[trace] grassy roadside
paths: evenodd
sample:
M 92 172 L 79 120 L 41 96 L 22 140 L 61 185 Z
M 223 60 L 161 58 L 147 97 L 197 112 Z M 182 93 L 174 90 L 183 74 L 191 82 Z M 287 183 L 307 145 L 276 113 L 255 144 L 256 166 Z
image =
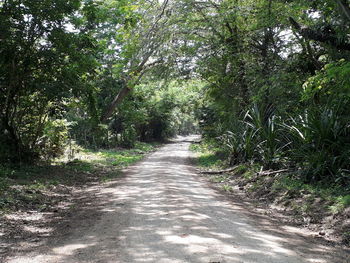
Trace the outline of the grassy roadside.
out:
M 51 163 L 32 166 L 12 167 L 0 166 L 0 262 L 4 261 L 11 254 L 23 250 L 28 251 L 46 245 L 50 237 L 63 235 L 67 232 L 72 231 L 77 224 L 81 224 L 81 219 L 87 224 L 100 214 L 97 188 L 93 186 L 115 179 L 122 175 L 121 169 L 133 164 L 143 158 L 144 155 L 155 150 L 160 144 L 137 143 L 134 149 L 122 149 L 93 151 L 76 147 L 74 158 L 70 154 L 70 159 L 66 156 Z M 74 219 L 75 214 L 79 220 Z
M 81 148 L 71 161 L 64 158 L 59 159 L 50 164 L 46 164 L 31 166 L 25 166 L 18 168 L 6 166 L 0 166 L 0 213 L 5 214 L 17 211 L 32 211 L 47 212 L 56 211 L 58 203 L 68 198 L 72 190 L 77 187 L 82 187 L 90 182 L 104 182 L 117 177 L 121 174 L 120 170 L 142 159 L 145 154 L 155 150 L 159 144 L 155 143 L 150 144 L 144 143 L 137 143 L 134 149 L 103 150 L 95 151 Z
M 260 166 L 253 164 L 240 164 L 233 172 L 229 173 L 213 175 L 206 175 L 212 183 L 229 193 L 237 191 L 257 202 L 286 215 L 291 218 L 293 222 L 309 228 L 330 239 L 341 241 L 343 244 L 350 245 L 350 224 L 349 220 L 350 210 L 350 194 L 346 190 L 334 185 L 315 185 L 305 184 L 298 179 L 298 175 L 293 173 L 259 174 Z M 198 154 L 196 160 L 199 167 L 204 170 L 219 170 L 228 167 L 218 149 L 213 148 L 206 144 L 192 144 L 190 149 Z

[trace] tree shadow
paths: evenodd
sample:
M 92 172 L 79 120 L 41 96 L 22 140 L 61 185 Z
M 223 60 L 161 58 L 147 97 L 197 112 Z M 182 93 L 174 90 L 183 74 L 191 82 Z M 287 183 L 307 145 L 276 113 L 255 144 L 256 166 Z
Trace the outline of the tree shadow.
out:
M 96 202 L 91 204 L 81 201 L 82 207 L 74 214 L 62 220 L 62 224 L 70 224 L 69 231 L 56 234 L 60 237 L 43 245 L 40 252 L 46 256 L 33 255 L 32 259 L 36 262 L 175 262 L 233 262 L 270 262 L 287 263 L 316 262 L 320 263 L 333 262 L 348 262 L 349 252 L 326 246 L 304 235 L 294 228 L 275 222 L 265 215 L 259 215 L 247 209 L 248 204 L 229 200 L 218 192 L 206 187 L 206 183 L 194 173 L 194 168 L 187 163 L 188 153 L 186 145 L 170 144 L 153 154 L 141 163 L 126 170 L 127 177 L 123 180 L 112 182 L 102 188 L 96 186 L 84 194 L 88 197 L 94 195 Z

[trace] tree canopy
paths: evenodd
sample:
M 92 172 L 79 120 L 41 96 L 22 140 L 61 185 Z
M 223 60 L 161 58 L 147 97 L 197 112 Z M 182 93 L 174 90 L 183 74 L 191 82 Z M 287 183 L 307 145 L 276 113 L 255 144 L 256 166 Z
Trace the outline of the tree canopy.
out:
M 61 154 L 68 141 L 74 141 L 87 147 L 132 147 L 136 140 L 159 140 L 181 133 L 201 132 L 204 138 L 222 148 L 232 164 L 242 162 L 257 162 L 266 167 L 295 166 L 302 168 L 304 181 L 330 180 L 342 184 L 349 184 L 349 158 L 350 146 L 349 135 L 350 43 L 349 39 L 350 11 L 348 0 L 315 0 L 311 1 L 289 0 L 205 0 L 103 0 L 48 0 L 40 1 L 18 0 L 2 0 L 0 5 L 0 162 L 23 163 L 53 158 Z

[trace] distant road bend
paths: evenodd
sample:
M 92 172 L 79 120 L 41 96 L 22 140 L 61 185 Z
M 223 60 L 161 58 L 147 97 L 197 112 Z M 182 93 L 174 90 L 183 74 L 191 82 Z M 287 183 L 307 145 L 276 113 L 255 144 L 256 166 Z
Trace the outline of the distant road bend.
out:
M 344 258 L 339 258 L 325 247 L 310 242 L 292 227 L 276 225 L 267 218 L 250 216 L 242 203 L 231 201 L 209 187 L 205 181 L 197 175 L 189 160 L 192 153 L 188 150 L 190 143 L 195 137 L 182 137 L 164 146 L 137 164 L 129 168 L 124 178 L 116 184 L 107 184 L 99 189 L 99 198 L 105 198 L 101 216 L 96 218 L 94 223 L 87 227 L 78 227 L 63 240 L 54 240 L 47 249 L 9 259 L 10 263 L 21 262 L 29 263 L 38 262 L 66 262 L 70 263 L 87 262 L 136 263 L 140 262 L 159 263 L 258 263 L 327 263 L 339 263 L 346 262 Z

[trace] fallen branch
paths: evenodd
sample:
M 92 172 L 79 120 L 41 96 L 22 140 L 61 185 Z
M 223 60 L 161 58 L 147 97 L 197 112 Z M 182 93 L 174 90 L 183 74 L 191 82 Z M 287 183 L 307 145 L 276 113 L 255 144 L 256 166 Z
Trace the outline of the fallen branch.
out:
M 279 173 L 288 172 L 292 170 L 289 169 L 283 169 L 279 170 L 271 171 L 266 171 L 258 172 L 257 175 L 273 175 Z
M 219 174 L 228 173 L 233 171 L 237 169 L 240 166 L 235 166 L 227 169 L 215 171 L 203 171 L 200 173 L 205 174 Z

